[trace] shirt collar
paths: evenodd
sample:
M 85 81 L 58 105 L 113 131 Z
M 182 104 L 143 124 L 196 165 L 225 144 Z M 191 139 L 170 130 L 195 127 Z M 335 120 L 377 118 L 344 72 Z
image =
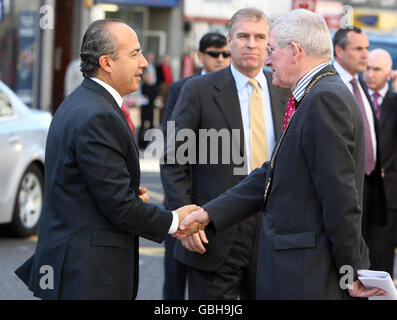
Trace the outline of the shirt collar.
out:
M 248 81 L 252 79 L 248 77 L 240 72 L 231 64 L 231 71 L 236 83 L 237 90 L 240 91 L 246 86 L 248 82 Z M 266 86 L 267 82 L 266 83 L 266 78 L 262 69 L 259 72 L 253 79 L 257 80 L 259 84 L 260 88 L 264 88 Z
M 354 77 L 339 64 L 335 59 L 333 65 L 335 69 L 341 78 L 345 83 L 350 83 L 350 81 L 354 78 L 358 81 L 358 75 L 354 76 Z
M 123 104 L 123 100 L 119 93 L 112 87 L 108 84 L 101 80 L 95 77 L 93 77 L 90 79 L 96 82 L 107 90 L 112 96 L 115 100 L 119 107 L 121 108 L 122 104 Z
M 306 88 L 309 84 L 314 76 L 321 70 L 328 65 L 329 65 L 329 62 L 327 62 L 319 65 L 314 68 L 307 73 L 300 79 L 292 93 L 294 97 L 297 101 L 301 100 L 304 94 Z
M 384 98 L 389 88 L 388 83 L 386 83 L 384 87 L 378 91 L 379 95 L 383 98 Z M 371 96 L 372 96 L 374 92 L 375 91 L 369 88 L 368 89 L 368 90 Z

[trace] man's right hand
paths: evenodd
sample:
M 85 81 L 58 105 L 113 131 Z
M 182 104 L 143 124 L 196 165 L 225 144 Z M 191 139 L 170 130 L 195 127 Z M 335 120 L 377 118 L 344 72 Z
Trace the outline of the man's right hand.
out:
M 200 208 L 197 210 L 192 212 L 184 218 L 179 228 L 180 230 L 188 235 L 191 235 L 196 232 L 190 233 L 189 234 L 189 229 L 193 226 L 198 223 L 204 227 L 199 229 L 204 229 L 204 228 L 211 220 L 208 213 L 204 210 L 205 209 Z
M 171 236 L 176 237 L 180 240 L 186 239 L 187 237 L 192 235 L 196 233 L 200 230 L 204 230 L 205 226 L 204 224 L 197 222 L 195 222 L 190 225 L 186 227 L 182 230 L 180 229 L 181 223 L 191 212 L 196 211 L 200 209 L 201 208 L 196 205 L 187 205 L 182 207 L 175 210 L 179 217 L 179 227 L 177 232 Z

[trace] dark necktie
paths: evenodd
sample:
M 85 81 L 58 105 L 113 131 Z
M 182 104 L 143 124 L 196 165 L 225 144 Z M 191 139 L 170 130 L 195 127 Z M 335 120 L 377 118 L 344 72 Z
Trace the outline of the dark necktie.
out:
M 297 102 L 294 96 L 291 94 L 288 101 L 286 110 L 284 118 L 283 129 L 284 132 L 286 128 L 296 108 L 296 104 Z
M 360 107 L 362 114 L 364 123 L 365 133 L 365 145 L 366 149 L 365 154 L 365 173 L 370 176 L 375 167 L 375 163 L 373 147 L 371 136 L 370 128 L 367 116 L 365 110 L 364 103 L 360 91 L 358 87 L 357 80 L 353 78 L 350 82 L 353 88 L 353 93 Z
M 373 95 L 373 101 L 374 107 L 376 114 L 377 119 L 380 119 L 381 112 L 380 107 L 378 101 L 379 96 L 380 98 L 380 94 L 378 92 L 374 92 Z
M 121 110 L 123 113 L 124 117 L 125 117 L 128 124 L 131 130 L 134 137 L 135 139 L 135 130 L 134 125 L 132 121 L 130 113 L 127 106 L 123 104 L 122 103 Z

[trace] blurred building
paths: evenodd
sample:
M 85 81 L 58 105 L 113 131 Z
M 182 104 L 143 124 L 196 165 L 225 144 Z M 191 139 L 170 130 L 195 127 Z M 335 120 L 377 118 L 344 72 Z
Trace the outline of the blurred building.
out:
M 55 112 L 64 97 L 64 81 L 66 70 L 70 62 L 78 58 L 83 34 L 90 22 L 100 18 L 118 18 L 130 25 L 137 31 L 144 52 L 153 51 L 159 62 L 164 54 L 168 53 L 171 58 L 171 64 L 176 74 L 180 74 L 180 57 L 183 44 L 183 25 L 180 0 L 109 0 L 105 1 L 97 0 L 0 0 L 0 79 L 8 85 L 31 107 Z
M 135 29 L 140 40 L 144 54 L 151 52 L 156 56 L 155 62 L 159 63 L 163 55 L 169 54 L 174 80 L 194 73 L 200 67 L 196 58 L 197 47 L 200 39 L 206 32 L 217 31 L 226 34 L 227 23 L 234 12 L 243 7 L 251 6 L 260 8 L 273 20 L 294 8 L 304 8 L 316 11 L 324 16 L 331 31 L 337 29 L 342 25 L 353 24 L 362 28 L 367 32 L 389 37 L 397 34 L 397 0 L 278 0 L 277 4 L 270 0 L 84 0 L 0 0 L 0 79 L 10 86 L 29 106 L 54 112 L 64 97 L 64 78 L 69 63 L 78 57 L 83 34 L 90 22 L 100 18 L 117 18 L 124 21 Z

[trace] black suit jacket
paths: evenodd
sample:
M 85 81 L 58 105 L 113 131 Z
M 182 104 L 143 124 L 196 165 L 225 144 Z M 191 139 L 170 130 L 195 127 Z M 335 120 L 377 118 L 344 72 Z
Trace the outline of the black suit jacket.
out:
M 224 194 L 203 206 L 213 221 L 207 228 L 213 228 L 217 234 L 259 210 L 264 210 L 258 253 L 257 284 L 257 299 L 337 299 L 346 298 L 347 294 L 341 290 L 339 280 L 341 275 L 340 268 L 344 265 L 349 265 L 355 270 L 368 268 L 369 264 L 367 248 L 361 234 L 361 216 L 364 176 L 364 128 L 360 110 L 353 96 L 337 74 L 324 77 L 318 81 L 298 107 L 282 142 L 275 161 L 270 192 L 264 209 L 264 191 L 270 177 L 269 162 L 254 171 L 236 186 L 230 189 Z M 333 72 L 332 66 L 327 66 L 318 73 Z
M 153 205 L 142 202 L 138 196 L 140 181 L 140 171 L 138 153 L 131 131 L 119 107 L 113 97 L 101 86 L 90 79 L 85 79 L 79 87 L 64 100 L 55 114 L 48 133 L 45 161 L 45 196 L 36 251 L 33 256 L 15 272 L 26 283 L 35 296 L 46 299 L 132 299 L 136 296 L 138 285 L 138 235 L 160 243 L 166 236 L 172 220 L 172 213 Z M 53 288 L 42 287 L 42 266 L 50 266 L 53 271 Z
M 168 98 L 165 106 L 164 115 L 162 126 L 162 131 L 166 134 L 167 125 L 167 121 L 169 121 L 174 110 L 176 105 L 177 100 L 183 87 L 188 80 L 197 76 L 199 76 L 199 74 L 194 74 L 194 75 L 187 77 L 181 79 L 171 84 L 169 88 Z
M 388 208 L 395 210 L 397 209 L 397 146 L 396 148 L 397 140 L 397 93 L 391 90 L 388 90 L 380 107 L 381 109 L 381 115 L 379 121 L 379 138 L 380 152 L 382 156 L 382 166 L 385 172 L 384 183 Z
M 199 129 L 214 129 L 218 132 L 225 129 L 229 134 L 234 129 L 238 129 L 240 134 L 236 138 L 241 139 L 239 144 L 233 138 L 228 146 L 236 151 L 242 158 L 244 154 L 244 135 L 239 100 L 234 79 L 229 66 L 224 69 L 188 80 L 184 86 L 171 117 L 175 124 L 177 134 L 182 128 L 191 128 L 199 138 Z M 198 205 L 203 205 L 239 182 L 247 174 L 241 175 L 235 174 L 234 169 L 243 167 L 233 163 L 233 155 L 219 143 L 217 153 L 210 149 L 208 144 L 206 159 L 202 158 L 204 153 L 200 148 L 198 139 L 193 147 L 197 149 L 196 162 L 184 165 L 172 164 L 161 165 L 161 177 L 170 210 L 176 208 L 183 204 L 194 203 Z M 204 255 L 192 252 L 186 249 L 177 241 L 175 248 L 175 257 L 186 265 L 206 271 L 216 270 L 224 261 L 228 255 L 235 239 L 236 227 L 233 227 L 215 236 L 207 234 L 209 242 Z M 279 136 L 282 130 L 282 124 L 289 93 L 289 90 L 275 88 L 271 83 L 271 73 L 265 72 L 269 87 L 275 132 L 275 137 Z M 231 160 L 229 164 L 222 164 L 222 158 L 228 156 Z M 218 164 L 211 164 L 211 156 L 217 156 Z M 177 142 L 176 149 L 183 143 Z
M 387 206 L 384 185 L 381 173 L 382 161 L 382 154 L 380 151 L 380 138 L 378 121 L 376 118 L 372 99 L 369 94 L 368 89 L 363 79 L 359 78 L 360 85 L 361 85 L 370 104 L 375 128 L 375 132 L 377 144 L 376 149 L 376 165 L 374 170 L 369 176 L 365 175 L 365 186 L 369 191 L 364 193 L 369 199 L 364 198 L 364 210 L 367 215 L 368 223 L 371 225 L 384 226 L 387 222 Z

